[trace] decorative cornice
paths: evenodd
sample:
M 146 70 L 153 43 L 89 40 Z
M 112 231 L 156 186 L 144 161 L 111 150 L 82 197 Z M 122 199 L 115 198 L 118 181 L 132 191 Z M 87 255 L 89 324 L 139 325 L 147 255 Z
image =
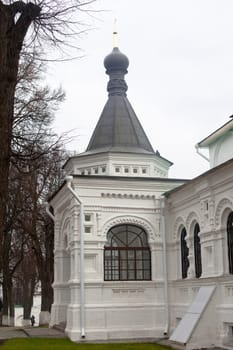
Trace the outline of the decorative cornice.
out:
M 155 199 L 156 197 L 155 195 L 143 194 L 137 194 L 119 193 L 112 193 L 106 192 L 108 193 L 101 193 L 101 197 L 107 198 L 111 198 L 128 199 Z
M 140 207 L 132 208 L 132 206 L 126 206 L 122 207 L 110 206 L 107 205 L 103 206 L 88 205 L 84 207 L 89 211 L 92 210 L 92 212 L 102 213 L 111 212 L 111 213 L 120 212 L 128 213 L 128 212 L 132 213 L 132 209 L 135 211 L 133 212 L 137 212 L 141 213 L 143 210 L 143 213 L 147 213 L 151 214 L 158 213 L 160 210 L 160 208 L 146 208 L 145 206 Z

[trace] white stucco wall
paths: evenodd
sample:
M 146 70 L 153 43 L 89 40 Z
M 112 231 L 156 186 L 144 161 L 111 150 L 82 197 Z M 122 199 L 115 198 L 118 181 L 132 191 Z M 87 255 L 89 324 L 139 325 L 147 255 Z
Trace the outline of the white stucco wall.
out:
M 74 188 L 84 203 L 84 242 L 85 250 L 84 254 L 85 272 L 85 331 L 87 339 L 132 338 L 162 337 L 165 325 L 164 288 L 164 281 L 162 247 L 162 239 L 160 229 L 160 203 L 158 199 L 162 193 L 177 186 L 178 182 L 171 180 L 160 181 L 150 180 L 146 181 L 121 179 L 103 178 L 98 177 L 92 178 L 74 177 Z M 54 302 L 52 309 L 51 325 L 62 323 L 66 324 L 66 332 L 72 340 L 79 340 L 81 335 L 80 328 L 80 282 L 79 207 L 68 191 L 64 186 L 53 201 L 56 221 L 55 226 L 55 261 Z M 120 224 L 131 224 L 140 226 L 146 231 L 151 252 L 152 281 L 104 281 L 103 258 L 104 247 L 109 229 Z

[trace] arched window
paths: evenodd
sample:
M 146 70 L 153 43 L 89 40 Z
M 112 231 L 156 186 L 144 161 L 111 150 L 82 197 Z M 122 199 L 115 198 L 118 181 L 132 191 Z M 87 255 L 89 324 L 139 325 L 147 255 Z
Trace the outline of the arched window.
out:
M 194 229 L 194 248 L 195 266 L 195 274 L 198 279 L 201 275 L 202 273 L 202 269 L 201 252 L 200 238 L 199 236 L 200 228 L 198 223 L 196 223 Z
M 151 280 L 151 258 L 150 249 L 148 245 L 146 232 L 140 227 L 128 224 L 116 226 L 110 229 L 107 235 L 107 242 L 104 248 L 104 280 L 108 281 L 117 280 Z
M 181 257 L 182 275 L 182 279 L 187 278 L 187 274 L 189 265 L 188 254 L 189 256 L 189 248 L 187 246 L 186 240 L 185 238 L 187 234 L 185 228 L 183 228 L 181 232 Z
M 228 250 L 228 254 L 229 272 L 231 274 L 233 274 L 233 212 L 231 212 L 228 217 L 227 224 L 227 234 Z

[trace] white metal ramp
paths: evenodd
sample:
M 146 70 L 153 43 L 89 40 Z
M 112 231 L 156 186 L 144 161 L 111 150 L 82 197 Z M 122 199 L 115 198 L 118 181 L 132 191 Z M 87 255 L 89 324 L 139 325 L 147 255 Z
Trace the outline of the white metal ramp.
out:
M 194 300 L 186 313 L 182 319 L 179 323 L 170 337 L 169 340 L 179 343 L 183 344 L 187 344 L 204 311 L 208 304 L 215 290 L 216 286 L 205 286 L 200 288 Z

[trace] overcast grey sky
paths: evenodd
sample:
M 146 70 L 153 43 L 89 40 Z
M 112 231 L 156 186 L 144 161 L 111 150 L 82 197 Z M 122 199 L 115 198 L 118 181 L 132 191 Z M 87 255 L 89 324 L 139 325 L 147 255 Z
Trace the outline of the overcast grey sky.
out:
M 59 133 L 75 128 L 78 138 L 68 147 L 78 152 L 84 151 L 107 99 L 106 87 L 108 79 L 103 66 L 103 58 L 112 51 L 113 43 L 112 35 L 114 18 L 117 18 L 117 28 L 119 35 L 119 49 L 128 56 L 130 63 L 126 79 L 128 86 L 127 95 L 155 150 L 159 150 L 160 154 L 174 163 L 170 171 L 170 177 L 193 178 L 208 169 L 208 163 L 196 154 L 194 145 L 229 120 L 229 116 L 233 114 L 233 0 L 97 0 L 94 8 L 107 11 L 96 14 L 97 19 L 89 18 L 89 23 L 94 29 L 90 31 L 79 40 L 78 44 L 83 50 L 84 57 L 75 61 L 54 65 L 50 72 L 49 79 L 52 84 L 61 84 L 66 92 L 67 98 L 56 117 L 55 130 Z

